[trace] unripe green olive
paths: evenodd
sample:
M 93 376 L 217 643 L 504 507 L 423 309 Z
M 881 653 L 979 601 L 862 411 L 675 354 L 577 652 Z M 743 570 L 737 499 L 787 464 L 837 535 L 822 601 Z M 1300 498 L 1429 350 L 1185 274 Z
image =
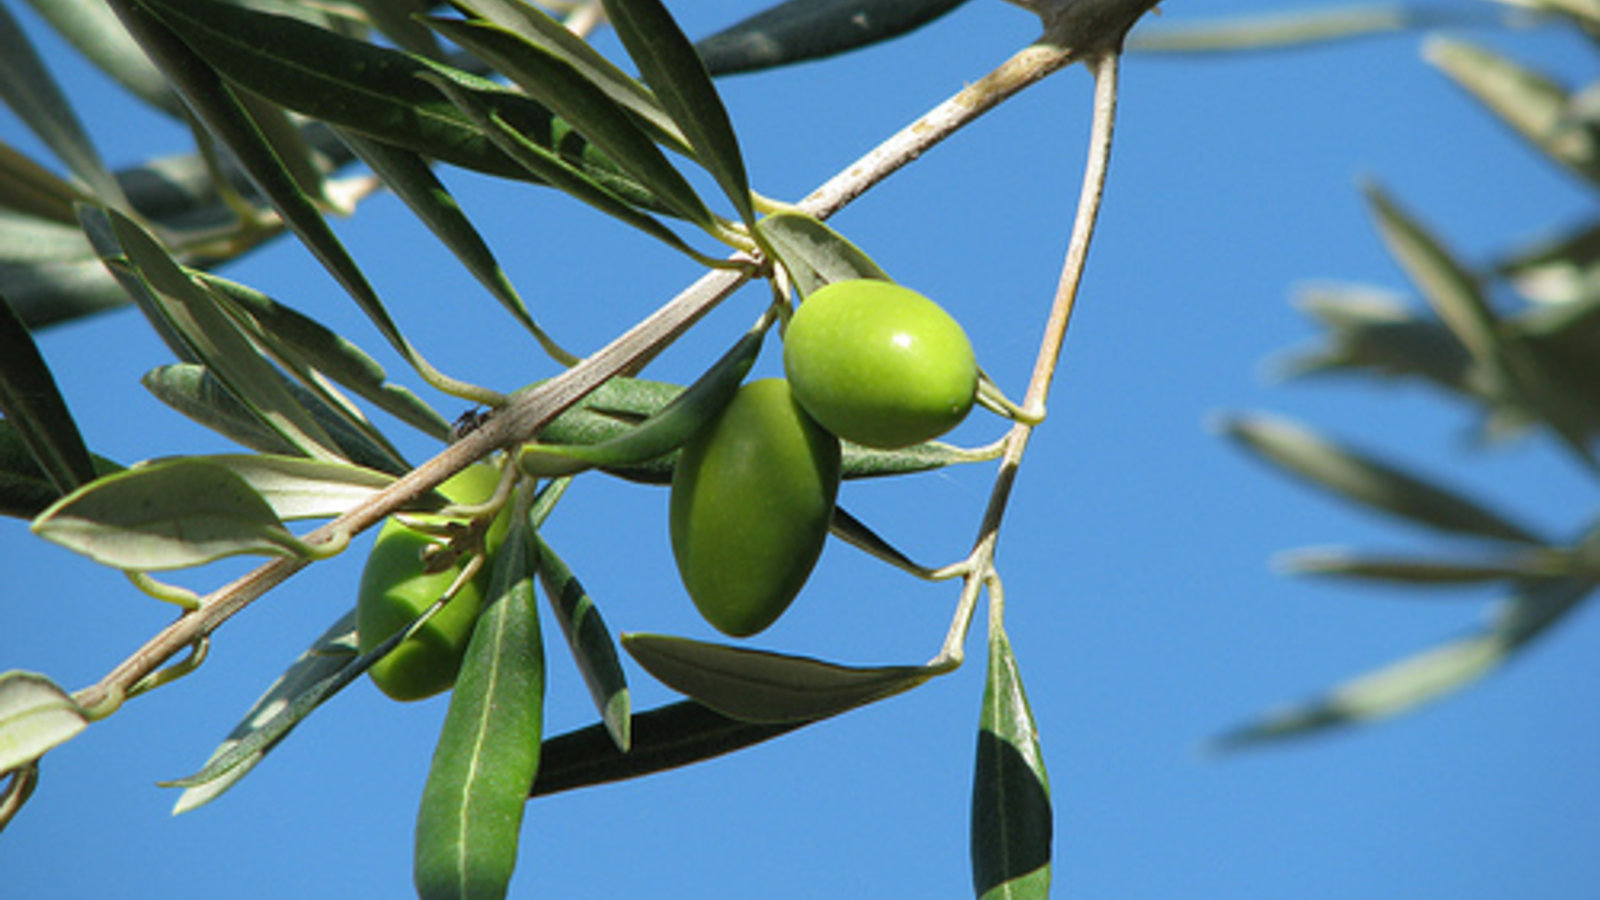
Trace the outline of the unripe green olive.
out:
M 943 434 L 964 420 L 976 397 L 978 371 L 973 349 L 960 325 L 934 302 L 912 290 L 881 280 L 862 279 L 834 282 L 814 292 L 802 302 L 789 323 L 784 338 L 784 364 L 796 401 L 820 424 L 842 438 L 871 447 L 902 448 Z
M 365 654 L 407 626 L 444 593 L 463 568 L 464 558 L 438 572 L 424 572 L 423 550 L 439 540 L 392 519 L 382 526 L 367 560 L 360 583 L 357 607 L 358 646 Z M 492 560 L 488 560 L 457 594 L 416 632 L 375 663 L 368 674 L 387 696 L 404 701 L 421 699 L 449 689 L 454 682 L 488 587 Z M 454 503 L 469 504 L 484 502 L 492 495 L 499 476 L 497 468 L 481 464 L 467 468 L 442 484 L 438 491 Z M 492 555 L 509 527 L 509 516 L 502 515 L 493 523 L 485 537 L 485 548 Z M 437 517 L 418 515 L 414 519 L 444 521 Z
M 673 475 L 670 503 L 670 531 L 673 551 L 684 585 L 704 619 L 723 632 L 737 638 L 756 634 L 777 619 L 799 592 L 819 556 L 826 538 L 840 478 L 839 440 L 815 423 L 793 401 L 786 381 L 767 378 L 744 385 L 718 417 L 685 445 Z

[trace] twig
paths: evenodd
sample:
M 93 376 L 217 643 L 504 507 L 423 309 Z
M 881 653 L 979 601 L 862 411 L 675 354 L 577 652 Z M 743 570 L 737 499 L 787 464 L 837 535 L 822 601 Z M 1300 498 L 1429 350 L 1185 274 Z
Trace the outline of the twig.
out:
M 345 539 L 373 526 L 473 462 L 493 452 L 532 439 L 545 424 L 641 356 L 669 343 L 749 279 L 748 269 L 711 271 L 638 324 L 558 377 L 510 396 L 507 405 L 485 423 L 365 502 L 305 537 L 311 542 Z M 910 161 L 1022 89 L 1085 55 L 1080 49 L 1042 42 L 1023 49 L 987 76 L 953 96 L 822 185 L 798 205 L 817 218 L 827 218 Z M 308 565 L 309 560 L 282 558 L 270 561 L 202 598 L 199 607 L 163 629 L 95 684 L 76 693 L 77 703 L 102 715 L 112 713 L 132 687 L 176 654 L 211 633 L 237 612 Z M 1015 461 L 1002 465 L 1002 477 L 1008 484 Z M 985 517 L 986 530 L 999 521 L 991 503 L 991 514 Z M 1013 429 L 1012 440 L 1019 448 L 1025 437 Z

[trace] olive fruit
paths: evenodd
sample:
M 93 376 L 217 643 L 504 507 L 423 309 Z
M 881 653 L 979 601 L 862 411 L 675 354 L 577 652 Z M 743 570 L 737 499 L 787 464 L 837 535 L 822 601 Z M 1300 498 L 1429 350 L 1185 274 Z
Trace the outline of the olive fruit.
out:
M 439 540 L 392 518 L 382 526 L 367 560 L 360 583 L 357 607 L 358 646 L 365 654 L 410 624 L 421 612 L 433 604 L 455 580 L 466 561 L 465 557 L 437 572 L 426 572 L 422 551 Z M 368 673 L 386 695 L 401 701 L 419 700 L 452 687 L 488 589 L 491 565 L 486 563 L 458 593 L 416 632 L 375 663 Z M 466 504 L 485 502 L 492 495 L 500 473 L 494 466 L 480 464 L 467 468 L 443 483 L 438 490 L 452 502 Z M 509 515 L 497 518 L 485 537 L 485 547 L 492 555 L 509 527 Z M 437 517 L 418 515 L 414 519 L 446 521 Z
M 805 298 L 789 322 L 784 339 L 784 367 L 797 402 L 821 425 L 845 440 L 877 448 L 899 448 L 937 437 L 962 422 L 977 396 L 978 372 L 973 349 L 960 325 L 934 302 L 914 291 L 883 280 L 859 279 L 830 283 Z
M 702 616 L 720 632 L 743 638 L 765 629 L 790 605 L 818 559 L 826 538 L 840 478 L 839 440 L 810 419 L 792 400 L 788 384 L 780 379 L 763 379 L 742 386 L 723 411 L 684 446 L 673 476 L 670 500 L 670 532 L 673 551 L 683 583 Z

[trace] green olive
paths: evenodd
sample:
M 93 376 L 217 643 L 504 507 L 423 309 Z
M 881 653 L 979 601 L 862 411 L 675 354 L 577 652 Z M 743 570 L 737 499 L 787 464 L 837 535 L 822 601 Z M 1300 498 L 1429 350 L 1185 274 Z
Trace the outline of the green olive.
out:
M 684 585 L 705 620 L 730 636 L 745 637 L 765 629 L 787 608 L 805 582 L 824 545 L 840 478 L 840 446 L 837 438 L 817 425 L 793 401 L 786 381 L 766 378 L 742 386 L 719 416 L 685 445 L 673 475 L 670 503 L 670 531 L 673 551 Z
M 812 293 L 800 305 L 788 325 L 784 339 L 784 366 L 797 402 L 819 423 L 843 439 L 872 447 L 897 449 L 937 437 L 962 422 L 977 396 L 978 371 L 973 349 L 960 325 L 933 301 L 911 290 L 886 281 L 863 279 L 834 282 Z
M 437 572 L 424 572 L 423 550 L 439 541 L 392 518 L 382 526 L 367 560 L 360 583 L 357 610 L 358 646 L 364 654 L 407 626 L 442 595 L 461 571 L 465 558 Z M 384 694 L 401 701 L 422 699 L 452 687 L 474 626 L 483 605 L 491 568 L 488 561 L 459 592 L 416 632 L 375 663 L 368 673 Z M 464 470 L 440 485 L 439 492 L 454 503 L 468 504 L 484 502 L 492 495 L 500 473 L 494 466 L 479 464 Z M 509 525 L 509 516 L 501 515 L 485 535 L 485 547 L 492 556 Z M 443 522 L 439 517 L 418 515 L 410 518 Z

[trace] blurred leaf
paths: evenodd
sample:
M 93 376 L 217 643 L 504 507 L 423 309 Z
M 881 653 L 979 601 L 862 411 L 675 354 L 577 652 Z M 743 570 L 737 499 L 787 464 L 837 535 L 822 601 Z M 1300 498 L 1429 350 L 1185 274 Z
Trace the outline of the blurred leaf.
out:
M 1489 110 L 1546 155 L 1594 185 L 1600 185 L 1600 132 L 1571 114 L 1571 101 L 1566 91 L 1549 78 L 1484 49 L 1465 42 L 1435 36 L 1425 41 L 1423 56 L 1486 106 Z
M 1521 295 L 1537 303 L 1552 305 L 1575 303 L 1595 297 L 1600 283 L 1600 223 L 1590 222 L 1579 227 L 1518 249 L 1497 263 L 1495 273 L 1506 278 Z
M 1346 447 L 1329 442 L 1309 430 L 1287 421 L 1260 417 L 1223 419 L 1219 424 L 1222 432 L 1265 460 L 1294 475 L 1357 504 L 1393 514 L 1416 523 L 1447 532 L 1531 544 L 1544 543 L 1537 535 L 1494 511 L 1452 491 Z
M 488 602 L 475 627 L 449 707 L 424 790 L 417 824 L 414 877 L 419 896 L 426 899 L 504 897 L 516 859 L 520 827 L 527 796 L 539 769 L 545 670 L 532 578 L 538 557 L 527 522 L 518 519 L 513 523 L 496 561 Z
M 522 41 L 534 44 L 568 64 L 620 106 L 626 109 L 662 143 L 673 147 L 686 155 L 692 155 L 687 140 L 648 89 L 613 64 L 584 40 L 542 10 L 517 0 L 452 0 L 454 5 L 513 34 Z M 511 56 L 500 52 L 501 59 L 510 63 Z M 510 69 L 500 69 L 510 75 Z
M 508 156 L 543 182 L 637 229 L 698 260 L 706 259 L 667 227 L 588 172 L 572 164 L 557 153 L 529 139 L 483 102 L 483 96 L 466 91 L 448 80 L 422 74 L 421 79 L 430 83 L 446 96 Z
M 747 225 L 754 226 L 756 218 L 745 166 L 732 123 L 706 68 L 692 45 L 660 0 L 601 0 L 607 15 L 644 81 L 689 142 L 699 163 L 711 174 Z
M 560 58 L 537 45 L 519 41 L 509 31 L 479 22 L 430 18 L 429 23 L 446 37 L 504 70 L 528 95 L 554 112 L 680 216 L 703 227 L 710 227 L 714 218 L 692 187 L 630 114 L 598 86 Z M 435 84 L 444 81 L 435 75 Z
M 90 198 L 82 191 L 5 143 L 0 143 L 0 207 L 53 222 L 70 223 L 76 219 L 72 204 Z
M 207 760 L 207 766 L 225 756 L 229 751 L 295 704 L 296 700 L 337 673 L 356 655 L 355 611 L 351 609 L 332 625 L 290 666 L 266 690 Z M 186 788 L 176 802 L 172 812 L 176 815 L 195 809 L 215 799 L 247 775 L 284 736 L 285 731 L 272 740 L 255 749 L 214 780 Z
M 659 457 L 679 448 L 718 416 L 737 392 L 740 384 L 753 365 L 761 347 L 765 331 L 759 328 L 748 332 L 693 383 L 664 407 L 621 435 L 595 444 L 555 445 L 541 442 L 523 445 L 517 455 L 518 464 L 525 473 L 539 477 L 572 475 L 592 467 L 627 467 Z
M 1474 360 L 1452 333 L 1436 320 L 1420 318 L 1390 294 L 1362 286 L 1325 285 L 1300 291 L 1296 305 L 1323 325 L 1325 346 L 1294 354 L 1279 366 L 1285 377 L 1301 377 L 1353 370 L 1391 378 L 1420 377 L 1450 390 L 1472 394 L 1480 377 L 1474 370 Z
M 538 558 L 538 576 L 606 730 L 617 750 L 627 754 L 631 743 L 631 698 L 612 637 L 606 626 L 598 608 L 570 569 L 536 532 L 534 540 Z
M 762 11 L 698 42 L 695 46 L 710 73 L 720 75 L 777 67 L 829 56 L 888 40 L 909 32 L 955 9 L 966 0 L 789 0 Z
M 0 773 L 6 773 L 32 762 L 54 747 L 72 738 L 88 726 L 88 716 L 69 694 L 45 676 L 29 672 L 13 670 L 0 674 Z
M 726 715 L 748 722 L 799 722 L 831 716 L 911 689 L 948 670 L 929 666 L 848 667 L 809 658 L 653 634 L 622 634 L 623 646 L 645 670 L 666 685 Z
M 74 491 L 43 512 L 31 526 L 39 536 L 112 567 L 129 570 L 162 570 L 194 566 L 235 554 L 306 557 L 312 550 L 287 530 L 267 502 L 239 476 L 220 465 L 197 458 L 176 458 L 137 465 L 120 473 L 105 476 Z
M 93 63 L 141 100 L 173 116 L 181 116 L 182 104 L 172 91 L 168 81 L 152 63 L 122 26 L 115 14 L 102 0 L 28 0 L 33 9 Z
M 1523 582 L 1515 594 L 1502 604 L 1495 621 L 1484 629 L 1397 662 L 1341 685 L 1325 696 L 1267 716 L 1218 737 L 1212 744 L 1219 752 L 1229 752 L 1290 738 L 1300 737 L 1333 728 L 1362 724 L 1401 713 L 1458 689 L 1490 673 L 1573 610 L 1595 589 L 1595 579 L 1559 579 Z
M 551 738 L 544 743 L 539 773 L 530 794 L 534 797 L 649 775 L 713 758 L 777 737 L 807 725 L 810 721 L 775 723 L 751 723 L 725 716 L 691 699 L 633 715 L 631 749 L 625 753 L 617 749 L 608 729 L 598 724 Z
M 26 446 L 33 460 L 58 491 L 67 492 L 93 479 L 96 472 L 87 447 L 47 365 L 27 328 L 16 315 L 4 296 L 0 294 L 0 409 L 7 422 Z
M 1476 360 L 1489 381 L 1487 389 L 1493 398 L 1513 401 L 1540 416 L 1579 457 L 1592 467 L 1599 466 L 1586 445 L 1591 411 L 1556 378 L 1510 332 L 1502 328 L 1480 285 L 1440 242 L 1401 209 L 1377 186 L 1371 185 L 1365 190 L 1384 242 L 1435 311 Z
M 1278 566 L 1290 574 L 1333 577 L 1407 585 L 1429 585 L 1450 586 L 1512 579 L 1580 575 L 1600 578 L 1600 572 L 1576 554 L 1547 547 L 1519 554 L 1481 559 L 1452 560 L 1394 556 L 1363 555 L 1340 549 L 1302 550 L 1283 555 L 1278 560 Z
M 1003 629 L 998 624 L 991 626 L 988 666 L 977 747 L 971 819 L 971 847 L 975 895 L 986 900 L 1019 900 L 1048 897 L 1051 878 L 1051 848 L 1053 824 L 1049 785 L 1034 719 L 1025 694 L 1016 661 Z
M 36 53 L 31 43 L 4 5 L 0 5 L 0 98 L 103 203 L 126 209 L 128 204 L 117 182 L 105 165 L 78 119 L 72 106 Z
M 564 365 L 574 364 L 577 359 L 561 348 L 537 325 L 484 239 L 422 157 L 413 152 L 347 131 L 343 135 L 347 143 L 388 187 L 396 193 L 428 228 L 463 264 L 467 269 L 540 344 L 551 357 Z
M 1245 50 L 1272 50 L 1322 44 L 1407 30 L 1451 24 L 1467 17 L 1459 12 L 1428 10 L 1396 4 L 1341 5 L 1324 8 L 1207 19 L 1194 23 L 1170 24 L 1142 29 L 1130 36 L 1127 46 L 1130 51 L 1176 53 L 1235 53 Z
M 762 219 L 757 225 L 798 290 L 804 296 L 831 282 L 867 278 L 890 281 L 889 276 L 859 248 L 815 217 L 799 212 L 785 212 L 773 213 Z

